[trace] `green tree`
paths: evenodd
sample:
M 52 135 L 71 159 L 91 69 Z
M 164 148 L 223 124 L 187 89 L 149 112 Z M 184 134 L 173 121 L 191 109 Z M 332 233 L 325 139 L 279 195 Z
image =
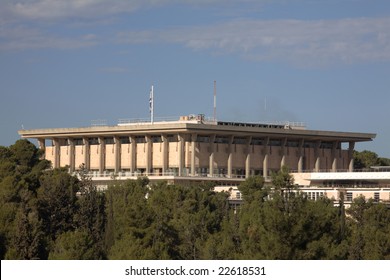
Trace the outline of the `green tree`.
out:
M 363 230 L 364 246 L 362 252 L 363 258 L 367 260 L 367 259 L 374 260 L 390 259 L 390 212 L 386 205 L 382 204 L 374 204 L 363 213 L 364 224 Z
M 78 230 L 64 232 L 58 236 L 58 237 L 55 241 L 53 248 L 50 253 L 49 259 L 56 260 L 96 260 L 96 251 L 93 238 L 89 233 L 81 229 L 76 229 Z
M 23 139 L 15 142 L 15 144 L 11 145 L 9 149 L 11 151 L 12 155 L 11 159 L 16 163 L 17 167 L 17 171 L 21 172 L 19 173 L 24 173 L 29 171 L 35 165 L 39 162 L 41 154 L 41 151 L 38 150 L 35 145 L 28 141 L 28 140 Z
M 47 235 L 54 241 L 58 236 L 67 231 L 73 230 L 75 228 L 74 215 L 76 212 L 76 200 L 77 202 L 76 194 L 79 187 L 77 178 L 68 174 L 65 169 L 54 169 L 54 170 L 46 172 L 40 179 L 41 186 L 38 191 L 38 206 L 39 214 L 42 220 L 43 226 Z
M 251 203 L 253 201 L 263 202 L 265 200 L 269 193 L 269 188 L 264 186 L 265 181 L 263 177 L 261 176 L 252 176 L 248 178 L 238 186 L 238 188 L 245 202 Z
M 109 186 L 106 192 L 107 201 L 106 206 L 107 219 L 106 228 L 106 245 L 109 259 L 143 259 L 144 255 L 144 249 L 141 244 L 151 223 L 151 219 L 148 207 L 147 208 L 148 181 L 144 179 L 140 179 L 136 181 L 117 182 L 116 184 Z
M 294 179 L 292 175 L 291 175 L 288 167 L 284 165 L 278 172 L 273 172 L 271 175 L 272 185 L 278 190 L 284 190 L 291 191 L 294 187 Z
M 13 237 L 13 247 L 15 250 L 15 256 L 9 255 L 8 257 L 12 258 L 23 259 L 46 259 L 47 257 L 45 236 L 42 230 L 42 226 L 36 210 L 31 209 L 24 203 L 22 203 L 17 216 L 15 222 L 17 228 L 14 236 Z
M 355 150 L 353 154 L 354 162 L 354 168 L 359 170 L 360 169 L 368 169 L 372 166 L 375 166 L 382 165 L 381 162 L 376 153 L 369 151 L 365 150 L 361 152 L 356 151 Z
M 39 160 L 40 154 L 38 150 L 33 144 L 26 140 L 19 140 L 8 148 L 4 147 L 0 147 L 0 234 L 3 240 L 1 251 L 1 258 L 45 258 L 45 254 L 41 231 L 41 222 L 37 211 L 36 202 L 36 192 L 39 187 L 39 179 L 45 169 L 49 166 L 47 161 Z
M 105 200 L 105 195 L 103 191 L 98 191 L 96 187 L 92 182 L 91 178 L 87 176 L 86 169 L 82 165 L 79 174 L 80 181 L 79 182 L 79 194 L 76 204 L 76 210 L 74 215 L 74 219 L 77 228 L 88 234 L 93 244 L 92 248 L 88 248 L 94 253 L 93 259 L 102 259 L 106 258 L 105 247 L 105 231 L 106 223 Z

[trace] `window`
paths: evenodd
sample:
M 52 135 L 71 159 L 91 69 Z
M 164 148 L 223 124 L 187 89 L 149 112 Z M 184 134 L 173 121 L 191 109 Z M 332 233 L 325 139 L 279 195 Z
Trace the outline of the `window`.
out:
M 90 138 L 88 139 L 89 145 L 98 145 L 99 143 L 99 142 L 98 138 Z
M 198 134 L 197 138 L 197 142 L 204 143 L 209 143 L 210 141 L 210 137 L 208 136 L 199 136 Z
M 162 137 L 160 136 L 152 136 L 151 139 L 152 143 L 161 143 L 162 141 Z
M 281 146 L 281 140 L 270 140 L 269 142 L 269 146 Z
M 146 140 L 144 136 L 136 136 L 135 138 L 135 142 L 138 143 L 146 143 Z
M 325 149 L 332 149 L 333 147 L 333 143 L 331 142 L 321 142 L 320 148 Z
M 375 192 L 374 195 L 374 200 L 375 202 L 379 202 L 380 198 L 380 193 L 379 192 Z
M 287 141 L 286 146 L 289 147 L 299 147 L 299 142 L 297 141 Z
M 167 138 L 168 142 L 178 142 L 178 136 L 176 135 L 167 135 Z
M 228 144 L 229 142 L 228 138 L 227 137 L 223 137 L 219 136 L 220 137 L 216 137 L 214 143 Z
M 59 139 L 58 141 L 60 146 L 68 146 L 69 144 L 68 140 L 66 139 Z
M 84 143 L 83 144 L 83 139 L 81 138 L 75 138 L 73 141 L 75 146 L 76 145 L 83 145 Z
M 263 140 L 259 138 L 252 138 L 252 140 L 251 144 L 254 145 L 263 145 Z
M 120 143 L 123 144 L 129 144 L 130 142 L 130 138 L 128 137 L 120 137 Z
M 352 201 L 353 197 L 353 196 L 352 192 L 347 192 L 346 196 L 346 200 L 348 201 Z
M 315 147 L 315 143 L 313 142 L 304 142 L 304 148 L 314 148 Z
M 114 138 L 112 137 L 105 137 L 104 139 L 104 143 L 107 144 L 114 144 Z
M 233 139 L 233 144 L 245 144 L 247 143 L 247 139 L 246 138 L 242 138 L 236 137 Z

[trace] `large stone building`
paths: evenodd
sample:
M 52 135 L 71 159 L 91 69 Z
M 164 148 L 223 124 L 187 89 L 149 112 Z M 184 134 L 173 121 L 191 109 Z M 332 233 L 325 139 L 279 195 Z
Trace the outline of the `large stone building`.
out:
M 109 177 L 114 175 L 118 178 L 129 178 L 144 175 L 152 178 L 163 177 L 185 180 L 195 180 L 209 178 L 222 181 L 241 180 L 251 175 L 261 174 L 268 179 L 271 171 L 278 171 L 282 165 L 287 165 L 290 169 L 299 172 L 339 171 L 344 170 L 353 171 L 353 161 L 352 154 L 356 142 L 371 141 L 376 134 L 309 130 L 299 124 L 268 124 L 207 121 L 203 115 L 182 117 L 177 121 L 141 122 L 123 122 L 114 126 L 95 126 L 80 128 L 63 128 L 22 130 L 18 133 L 24 138 L 34 138 L 38 140 L 40 148 L 45 150 L 45 158 L 51 161 L 54 167 L 69 167 L 71 173 L 76 171 L 82 163 L 94 177 Z
M 39 145 L 45 152 L 45 158 L 51 161 L 53 167 L 68 167 L 71 173 L 77 172 L 81 165 L 85 166 L 96 185 L 103 188 L 113 179 L 135 179 L 140 176 L 148 176 L 150 180 L 166 180 L 170 182 L 183 184 L 199 181 L 214 181 L 220 186 L 215 189 L 231 191 L 231 204 L 241 204 L 241 198 L 237 185 L 251 175 L 263 175 L 268 182 L 271 172 L 277 171 L 284 165 L 288 166 L 301 190 L 306 193 L 309 199 L 317 199 L 324 196 L 334 199 L 336 203 L 343 194 L 346 205 L 359 195 L 379 201 L 390 202 L 390 169 L 377 168 L 372 170 L 376 172 L 353 172 L 353 152 L 356 142 L 371 141 L 377 135 L 368 133 L 359 133 L 309 130 L 299 123 L 272 124 L 227 122 L 205 120 L 203 115 L 190 115 L 176 120 L 155 122 L 137 121 L 123 121 L 115 126 L 98 125 L 81 128 L 65 128 L 22 130 L 18 133 L 24 138 L 34 138 L 38 140 Z

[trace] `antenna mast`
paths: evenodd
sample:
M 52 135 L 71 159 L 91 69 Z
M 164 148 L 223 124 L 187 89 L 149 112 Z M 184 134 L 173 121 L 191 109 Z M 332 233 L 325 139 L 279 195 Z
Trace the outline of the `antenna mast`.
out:
M 214 108 L 213 117 L 215 123 L 216 121 L 216 82 L 214 79 Z

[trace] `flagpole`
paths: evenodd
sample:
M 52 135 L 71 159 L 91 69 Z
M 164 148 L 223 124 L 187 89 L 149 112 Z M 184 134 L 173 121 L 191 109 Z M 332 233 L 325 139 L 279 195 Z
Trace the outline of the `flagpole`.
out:
M 152 125 L 154 122 L 154 89 L 153 84 L 151 87 L 149 103 L 150 107 L 151 123 Z

